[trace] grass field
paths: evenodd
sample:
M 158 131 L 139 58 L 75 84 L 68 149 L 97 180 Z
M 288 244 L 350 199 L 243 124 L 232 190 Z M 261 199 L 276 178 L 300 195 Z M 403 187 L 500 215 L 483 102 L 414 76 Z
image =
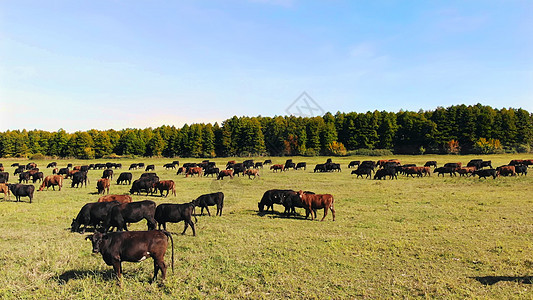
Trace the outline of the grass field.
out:
M 101 170 L 89 170 L 90 185 L 86 188 L 70 188 L 70 180 L 66 180 L 64 190 L 36 192 L 33 204 L 0 200 L 0 299 L 154 299 L 289 298 L 293 299 L 414 298 L 458 298 L 533 299 L 533 216 L 532 175 L 481 180 L 477 178 L 442 177 L 408 178 L 380 181 L 354 178 L 346 167 L 350 160 L 366 160 L 366 157 L 332 158 L 343 166 L 342 173 L 312 173 L 314 165 L 325 161 L 326 157 L 303 158 L 295 157 L 294 162 L 307 161 L 308 170 L 273 173 L 264 168 L 259 179 L 238 178 L 219 181 L 212 178 L 185 178 L 161 167 L 173 159 L 154 159 L 118 160 L 125 167 L 114 174 L 126 171 L 131 162 L 155 163 L 160 180 L 171 179 L 177 183 L 177 197 L 134 196 L 134 201 L 148 199 L 161 203 L 183 203 L 209 192 L 222 191 L 226 195 L 223 217 L 198 217 L 196 238 L 188 228 L 186 236 L 175 235 L 175 270 L 169 270 L 164 284 L 149 284 L 153 269 L 152 259 L 139 263 L 123 263 L 124 275 L 122 288 L 118 286 L 111 268 L 104 263 L 100 255 L 91 255 L 91 243 L 84 239 L 85 235 L 69 232 L 71 221 L 85 203 L 97 201 L 96 181 L 102 174 Z M 277 213 L 258 215 L 257 203 L 265 191 L 273 188 L 299 189 L 334 194 L 337 219 L 333 222 L 330 215 L 322 222 L 305 220 L 302 216 L 287 218 Z M 394 156 L 403 162 L 421 165 L 428 160 L 437 160 L 440 166 L 446 162 L 467 162 L 475 156 L 427 156 Z M 512 159 L 532 158 L 518 155 L 497 155 L 478 157 L 492 160 L 494 166 L 504 165 Z M 78 165 L 105 161 L 59 160 L 57 165 L 64 167 L 68 162 Z M 129 186 L 111 185 L 111 194 L 127 193 Z M 14 183 L 12 160 L 1 160 Z M 183 222 L 166 227 L 177 234 L 183 230 Z M 44 168 L 49 161 L 35 161 L 47 176 L 52 170 Z M 130 230 L 146 230 L 145 221 L 130 226 Z M 214 159 L 218 165 L 225 165 L 228 159 Z M 180 159 L 180 163 L 202 161 L 198 159 Z M 273 157 L 273 163 L 283 163 L 285 158 Z M 143 171 L 131 171 L 137 179 Z M 170 250 L 165 260 L 170 266 Z M 284 207 L 274 206 L 279 213 Z

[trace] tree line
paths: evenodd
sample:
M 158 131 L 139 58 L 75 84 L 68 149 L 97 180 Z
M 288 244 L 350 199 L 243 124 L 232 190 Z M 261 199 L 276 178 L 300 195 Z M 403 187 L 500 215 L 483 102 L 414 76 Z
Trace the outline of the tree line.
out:
M 39 130 L 11 130 L 0 133 L 0 157 L 29 157 L 37 154 L 46 156 L 71 157 L 86 159 L 107 157 L 111 155 L 128 156 L 203 157 L 216 157 L 262 155 L 280 156 L 303 155 L 307 156 L 322 155 L 343 155 L 356 153 L 361 149 L 387 149 L 397 154 L 454 153 L 472 153 L 529 152 L 533 143 L 533 115 L 526 110 L 509 108 L 495 109 L 489 106 L 478 104 L 473 106 L 459 105 L 427 111 L 403 111 L 395 112 L 377 111 L 362 113 L 327 113 L 323 116 L 309 117 L 286 116 L 264 117 L 233 117 L 218 124 L 186 124 L 180 128 L 166 125 L 157 128 L 110 130 L 92 130 L 69 133 L 62 129 L 55 132 Z

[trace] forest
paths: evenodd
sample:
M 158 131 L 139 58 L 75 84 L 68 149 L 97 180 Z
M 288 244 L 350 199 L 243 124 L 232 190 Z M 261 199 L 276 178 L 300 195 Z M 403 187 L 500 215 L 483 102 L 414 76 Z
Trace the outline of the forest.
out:
M 354 154 L 366 155 L 401 154 L 454 154 L 529 153 L 533 144 L 533 114 L 523 109 L 505 108 L 497 109 L 484 105 L 458 105 L 426 111 L 403 111 L 395 112 L 377 111 L 362 113 L 353 112 L 332 114 L 328 112 L 324 116 L 308 117 L 286 116 L 262 117 L 232 117 L 220 123 L 186 124 L 180 128 L 165 125 L 156 128 L 109 130 L 92 130 L 69 133 L 62 129 L 55 132 L 39 130 L 11 130 L 0 133 L 0 157 L 38 157 L 43 156 L 63 158 L 70 157 L 85 159 L 113 157 L 159 156 L 168 157 L 203 157 L 253 156 L 334 155 L 340 156 Z

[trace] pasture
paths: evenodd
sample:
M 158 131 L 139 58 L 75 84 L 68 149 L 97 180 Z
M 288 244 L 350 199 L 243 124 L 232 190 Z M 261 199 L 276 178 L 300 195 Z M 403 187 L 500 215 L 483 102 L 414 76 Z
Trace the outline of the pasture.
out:
M 162 197 L 133 195 L 133 201 L 149 199 L 159 203 L 185 203 L 205 193 L 222 191 L 225 195 L 223 217 L 215 217 L 216 208 L 211 209 L 212 216 L 198 216 L 196 238 L 188 228 L 186 235 L 174 235 L 175 259 L 174 271 L 169 267 L 165 284 L 149 284 L 153 269 L 152 259 L 139 263 L 123 263 L 123 285 L 118 286 L 110 266 L 106 265 L 100 255 L 91 255 L 91 243 L 84 239 L 86 235 L 70 232 L 70 223 L 85 203 L 97 201 L 96 182 L 103 170 L 90 170 L 88 188 L 70 188 L 70 179 L 64 181 L 63 190 L 35 192 L 34 202 L 30 205 L 25 197 L 21 203 L 0 199 L 0 298 L 35 299 L 154 299 L 289 298 L 293 299 L 414 298 L 531 298 L 533 294 L 533 175 L 484 179 L 447 176 L 414 178 L 399 175 L 399 180 L 382 180 L 356 179 L 347 167 L 350 160 L 385 159 L 393 157 L 333 157 L 333 162 L 341 163 L 342 172 L 313 173 L 314 164 L 326 162 L 326 157 L 292 157 L 294 162 L 307 161 L 307 170 L 274 173 L 266 167 L 260 171 L 261 178 L 250 180 L 246 177 L 218 180 L 210 177 L 186 178 L 162 167 L 173 158 L 115 160 L 124 166 L 116 170 L 110 194 L 128 193 L 130 185 L 116 185 L 117 174 L 127 171 L 130 162 L 154 164 L 161 180 L 175 180 L 177 196 Z M 335 197 L 336 221 L 329 214 L 324 222 L 305 220 L 305 211 L 299 208 L 300 217 L 284 217 L 282 206 L 274 205 L 276 213 L 258 214 L 257 204 L 266 190 L 274 188 L 299 189 L 331 194 Z M 474 157 L 492 160 L 494 167 L 508 163 L 512 159 L 531 159 L 517 154 L 482 156 L 393 156 L 402 162 L 423 165 L 425 161 L 436 160 L 440 166 L 446 162 L 467 162 Z M 109 161 L 56 160 L 59 167 Z M 1 159 L 1 163 L 10 174 L 10 182 L 16 182 L 11 165 L 15 160 Z M 167 225 L 169 232 L 180 233 L 185 225 L 181 223 Z M 35 161 L 46 176 L 53 172 L 45 166 L 49 161 Z M 146 221 L 129 225 L 130 230 L 146 230 Z M 217 165 L 222 168 L 230 158 L 216 158 Z M 179 162 L 201 162 L 201 159 L 180 158 Z M 273 163 L 284 163 L 286 158 L 272 157 Z M 145 170 L 132 170 L 136 180 Z M 170 248 L 165 259 L 170 267 Z

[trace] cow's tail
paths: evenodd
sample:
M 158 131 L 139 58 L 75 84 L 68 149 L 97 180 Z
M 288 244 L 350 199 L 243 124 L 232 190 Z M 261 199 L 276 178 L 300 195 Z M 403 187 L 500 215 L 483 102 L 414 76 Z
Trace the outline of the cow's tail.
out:
M 162 232 L 168 237 L 170 238 L 171 242 L 171 264 L 172 270 L 174 273 L 174 248 L 172 235 L 168 232 L 164 230 Z

